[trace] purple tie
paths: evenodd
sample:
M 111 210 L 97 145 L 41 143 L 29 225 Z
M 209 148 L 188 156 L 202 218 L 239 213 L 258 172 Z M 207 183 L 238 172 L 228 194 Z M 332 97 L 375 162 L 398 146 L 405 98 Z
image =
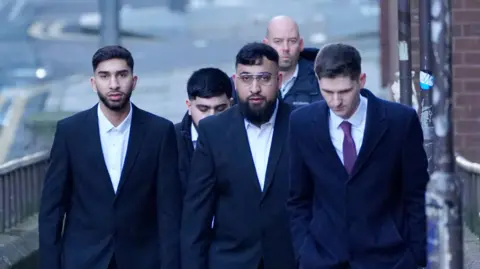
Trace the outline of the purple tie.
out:
M 348 121 L 343 121 L 340 125 L 344 133 L 343 148 L 343 153 L 344 165 L 349 175 L 351 173 L 357 157 L 357 155 L 355 143 L 351 134 L 351 123 L 347 122 Z

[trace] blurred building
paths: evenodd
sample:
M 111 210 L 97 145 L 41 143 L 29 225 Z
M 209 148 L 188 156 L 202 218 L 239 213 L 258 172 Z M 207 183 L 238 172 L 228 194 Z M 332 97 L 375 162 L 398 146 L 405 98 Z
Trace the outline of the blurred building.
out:
M 480 162 L 480 42 L 480 2 L 475 0 L 452 0 L 452 6 L 453 17 L 452 21 L 453 41 L 453 70 L 454 120 L 455 142 L 456 151 L 470 160 Z M 393 82 L 395 73 L 398 69 L 398 53 L 397 42 L 398 38 L 397 25 L 397 0 L 380 1 L 381 8 L 380 25 L 381 38 L 382 86 L 387 87 Z M 416 75 L 415 80 L 418 81 L 419 58 L 418 15 L 418 4 L 420 0 L 411 0 L 412 40 L 412 62 Z

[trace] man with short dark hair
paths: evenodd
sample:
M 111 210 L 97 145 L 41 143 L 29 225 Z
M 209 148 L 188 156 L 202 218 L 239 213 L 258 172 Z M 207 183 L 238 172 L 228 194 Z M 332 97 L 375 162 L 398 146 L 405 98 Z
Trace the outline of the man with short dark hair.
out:
M 414 269 L 426 265 L 426 235 L 425 192 L 428 178 L 426 154 L 423 147 L 423 136 L 418 116 L 414 110 L 404 105 L 381 100 L 364 88 L 366 76 L 361 70 L 361 56 L 353 46 L 342 44 L 332 44 L 324 47 L 317 56 L 315 70 L 325 102 L 320 102 L 303 107 L 292 113 L 290 121 L 290 196 L 287 204 L 292 216 L 291 226 L 297 258 L 301 269 L 337 268 L 342 269 Z
M 239 99 L 239 104 L 216 116 L 201 120 L 198 127 L 199 137 L 192 161 L 191 170 L 187 185 L 182 218 L 181 249 L 182 253 L 182 269 L 296 269 L 289 227 L 289 220 L 285 206 L 288 193 L 288 151 L 285 145 L 291 107 L 277 99 L 282 79 L 278 65 L 279 57 L 277 52 L 269 46 L 261 43 L 252 43 L 244 46 L 236 56 L 236 73 L 234 79 Z
M 181 122 L 175 125 L 177 136 L 177 141 L 179 156 L 179 163 L 180 177 L 182 181 L 183 188 L 185 188 L 190 168 L 191 159 L 197 142 L 198 134 L 197 130 L 199 121 L 209 116 L 215 115 L 224 111 L 230 107 L 232 103 L 232 92 L 230 79 L 227 74 L 217 68 L 213 68 L 209 67 L 200 69 L 194 72 L 189 79 L 187 83 L 187 90 L 188 98 L 186 101 L 187 108 L 188 110 Z
M 138 77 L 133 73 L 134 61 L 128 49 L 118 46 L 108 46 L 100 49 L 93 55 L 92 64 L 94 73 L 91 79 L 92 87 L 99 97 L 99 103 L 93 107 L 58 122 L 50 157 L 50 164 L 45 177 L 39 214 L 39 248 L 41 269 L 125 269 L 129 268 L 148 269 L 156 268 L 169 269 L 178 269 L 180 265 L 179 248 L 179 234 L 181 211 L 181 188 L 178 173 L 176 139 L 173 123 L 138 108 L 129 101 Z

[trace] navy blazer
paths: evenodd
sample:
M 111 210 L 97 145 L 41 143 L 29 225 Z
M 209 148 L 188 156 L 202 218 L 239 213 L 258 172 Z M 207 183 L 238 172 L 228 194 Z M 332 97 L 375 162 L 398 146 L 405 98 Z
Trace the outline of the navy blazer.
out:
M 41 201 L 39 216 L 39 228 L 41 269 L 106 269 L 114 254 L 118 268 L 155 269 L 153 268 L 178 269 L 180 265 L 179 248 L 179 235 L 181 212 L 181 187 L 178 174 L 176 138 L 173 123 L 133 106 L 131 128 L 125 161 L 117 192 L 114 191 L 103 156 L 98 125 L 97 106 L 62 120 L 58 123 L 50 158 L 50 165 L 46 174 Z
M 234 106 L 223 113 L 200 120 L 199 129 L 199 136 L 192 160 L 191 172 L 188 178 L 183 210 L 181 238 L 182 269 L 257 269 L 262 261 L 264 269 L 295 269 L 295 261 L 289 226 L 289 219 L 285 205 L 288 195 L 288 149 L 286 145 L 288 130 L 288 122 L 291 109 L 289 105 L 279 102 L 268 161 L 263 192 L 260 186 L 250 148 L 244 119 L 238 106 Z M 211 221 L 215 217 L 213 228 Z
M 426 265 L 426 234 L 425 191 L 429 176 L 427 170 L 427 158 L 423 146 L 423 137 L 420 122 L 414 110 L 403 105 L 379 99 L 366 89 L 360 93 L 368 99 L 368 103 L 365 132 L 361 149 L 351 175 L 349 176 L 335 150 L 329 132 L 329 109 L 324 101 L 312 104 L 299 109 L 292 113 L 289 132 L 290 156 L 290 192 L 288 207 L 291 213 L 291 226 L 297 259 L 302 269 L 341 268 L 410 269 Z

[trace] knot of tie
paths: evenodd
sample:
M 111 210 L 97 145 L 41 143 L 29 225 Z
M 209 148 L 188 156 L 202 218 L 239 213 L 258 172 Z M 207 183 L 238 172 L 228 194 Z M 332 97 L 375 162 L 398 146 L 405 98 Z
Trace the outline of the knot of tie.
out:
M 346 137 L 349 137 L 347 138 L 352 139 L 351 131 L 351 127 L 352 127 L 351 123 L 347 121 L 343 121 L 340 125 L 340 126 L 344 133 Z

